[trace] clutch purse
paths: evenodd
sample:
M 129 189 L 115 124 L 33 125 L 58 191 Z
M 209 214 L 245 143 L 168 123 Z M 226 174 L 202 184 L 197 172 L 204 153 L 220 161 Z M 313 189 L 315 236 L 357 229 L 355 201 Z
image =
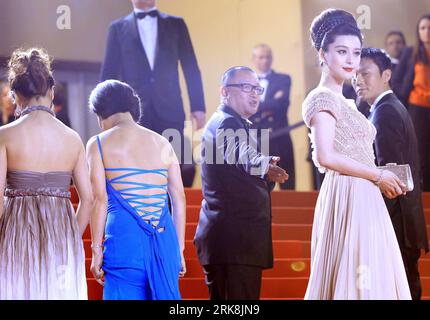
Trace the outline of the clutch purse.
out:
M 407 189 L 408 192 L 413 190 L 414 188 L 414 184 L 411 171 L 409 164 L 398 165 L 395 163 L 388 163 L 384 166 L 378 166 L 378 169 L 391 171 L 392 172 L 400 179 L 402 183 L 406 185 Z

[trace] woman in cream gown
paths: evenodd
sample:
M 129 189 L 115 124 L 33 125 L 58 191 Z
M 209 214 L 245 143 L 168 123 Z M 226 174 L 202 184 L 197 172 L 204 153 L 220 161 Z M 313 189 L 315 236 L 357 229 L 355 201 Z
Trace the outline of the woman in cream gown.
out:
M 411 299 L 410 293 L 401 255 L 393 227 L 382 196 L 381 191 L 391 198 L 403 193 L 404 187 L 396 176 L 390 172 L 377 169 L 374 163 L 373 142 L 377 130 L 357 109 L 353 100 L 346 100 L 341 93 L 344 80 L 352 77 L 353 71 L 359 66 L 361 47 L 361 35 L 352 16 L 344 11 L 332 9 L 324 12 L 315 19 L 311 29 L 313 42 L 322 63 L 322 75 L 320 85 L 309 93 L 303 104 L 302 113 L 305 123 L 312 130 L 310 135 L 313 148 L 313 162 L 320 171 L 326 173 L 316 205 L 313 225 L 311 251 L 311 272 L 305 299 Z

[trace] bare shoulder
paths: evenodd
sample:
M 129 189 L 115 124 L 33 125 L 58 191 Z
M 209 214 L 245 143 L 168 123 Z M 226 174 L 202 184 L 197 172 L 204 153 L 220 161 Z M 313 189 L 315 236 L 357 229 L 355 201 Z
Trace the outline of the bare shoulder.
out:
M 139 127 L 140 132 L 142 136 L 146 139 L 150 138 L 149 139 L 155 144 L 158 144 L 162 146 L 166 145 L 170 145 L 169 141 L 166 138 L 154 131 L 144 127 Z
M 64 134 L 65 138 L 66 139 L 69 146 L 79 149 L 82 149 L 83 145 L 82 139 L 81 138 L 79 134 L 74 130 L 61 123 L 62 129 L 64 130 Z
M 97 147 L 97 135 L 93 136 L 87 141 L 86 147 L 86 150 L 87 154 L 91 153 L 95 151 Z
M 20 123 L 21 122 L 19 119 L 0 127 L 0 141 L 1 143 L 9 141 L 15 139 L 13 138 L 20 135 L 16 133 L 18 129 L 19 130 L 21 126 Z
M 156 151 L 157 157 L 161 157 L 163 163 L 169 165 L 172 163 L 177 161 L 175 157 L 175 152 L 172 146 L 168 139 L 161 135 L 149 129 L 144 128 L 144 139 L 151 142 L 146 144 L 146 148 L 150 148 L 151 152 Z

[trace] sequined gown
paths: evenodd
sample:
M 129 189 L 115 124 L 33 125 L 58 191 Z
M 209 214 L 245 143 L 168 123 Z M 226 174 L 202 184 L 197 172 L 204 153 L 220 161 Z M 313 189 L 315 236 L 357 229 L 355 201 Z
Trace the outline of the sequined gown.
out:
M 3 213 L 0 219 L 0 300 L 10 299 L 17 300 L 64 300 L 87 299 L 87 287 L 85 273 L 85 261 L 83 245 L 73 207 L 70 201 L 70 190 L 71 172 L 54 172 L 42 173 L 30 171 L 8 171 Z
M 381 193 L 378 187 L 368 180 L 345 175 L 321 166 L 313 153 L 314 164 L 325 176 L 316 205 L 312 232 L 311 251 L 311 272 L 305 299 L 411 299 L 407 279 L 395 233 Z M 306 125 L 310 128 L 310 120 L 317 112 L 326 111 L 332 114 L 336 120 L 334 147 L 335 151 L 370 167 L 375 167 L 373 147 L 373 141 L 376 135 L 376 129 L 357 109 L 353 100 L 347 100 L 342 96 L 324 87 L 318 87 L 309 93 L 302 106 L 302 115 Z M 314 136 L 310 135 L 312 144 L 314 144 Z

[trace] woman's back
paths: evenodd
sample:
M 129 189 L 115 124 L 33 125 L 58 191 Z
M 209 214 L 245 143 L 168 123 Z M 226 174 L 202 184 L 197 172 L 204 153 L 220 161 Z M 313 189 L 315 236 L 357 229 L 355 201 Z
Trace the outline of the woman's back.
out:
M 152 220 L 155 226 L 162 213 L 167 200 L 168 169 L 173 160 L 172 156 L 173 150 L 169 143 L 166 139 L 152 131 L 133 123 L 127 125 L 115 127 L 103 133 L 99 137 L 99 149 L 102 154 L 106 177 L 110 186 L 118 192 L 124 200 L 128 202 L 144 220 Z
M 70 201 L 70 182 L 83 145 L 76 133 L 66 127 L 46 111 L 34 111 L 15 122 L 0 129 L 0 145 L 5 152 L 7 167 L 2 168 L 2 173 L 7 172 L 6 177 L 4 210 L 0 220 L 0 268 L 5 271 L 0 275 L 0 299 L 86 299 L 85 262 L 80 230 L 76 216 Z M 71 283 L 67 286 L 59 285 L 62 275 Z
M 93 254 L 91 271 L 100 284 L 105 277 L 103 295 L 104 299 L 180 299 L 178 275 L 185 273 L 185 264 L 183 256 L 185 225 L 185 200 L 179 166 L 172 148 L 166 139 L 152 131 L 142 127 L 135 122 L 140 118 L 141 103 L 136 93 L 128 84 L 115 80 L 107 80 L 97 85 L 90 95 L 89 102 L 90 109 L 97 115 L 100 127 L 104 131 L 90 140 L 87 145 L 87 154 L 95 202 L 95 209 L 91 221 L 91 228 L 93 247 Z M 168 195 L 171 200 L 171 215 L 168 203 Z
M 6 150 L 8 170 L 21 171 L 49 172 L 58 171 L 72 172 L 77 162 L 82 145 L 81 141 L 77 133 L 67 127 L 48 113 L 44 111 L 33 111 L 33 112 L 10 124 L 0 129 L 0 139 Z

